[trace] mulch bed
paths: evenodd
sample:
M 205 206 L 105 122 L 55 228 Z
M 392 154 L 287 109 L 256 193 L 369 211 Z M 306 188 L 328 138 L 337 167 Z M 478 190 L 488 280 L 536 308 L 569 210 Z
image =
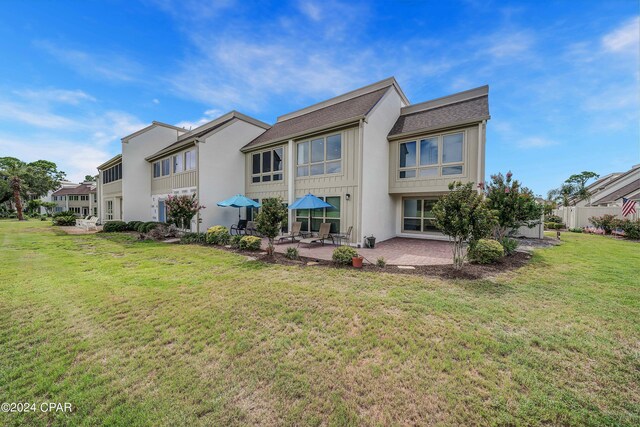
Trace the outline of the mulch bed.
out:
M 445 279 L 460 279 L 475 280 L 495 276 L 500 273 L 517 269 L 527 264 L 531 257 L 528 253 L 518 252 L 510 256 L 506 257 L 493 264 L 482 265 L 469 263 L 461 270 L 455 270 L 452 265 L 436 265 L 414 266 L 414 269 L 401 269 L 394 265 L 387 265 L 383 269 L 373 264 L 364 264 L 360 270 L 379 273 L 406 274 L 422 276 L 437 277 Z M 276 253 L 272 256 L 256 254 L 255 252 L 243 252 L 235 250 L 230 250 L 237 253 L 253 257 L 258 261 L 273 264 L 296 266 L 303 268 L 316 268 L 314 267 L 359 270 L 349 266 L 339 266 L 330 261 L 312 258 L 302 257 L 298 260 L 290 260 L 280 253 Z M 310 261 L 313 265 L 307 265 Z M 222 249 L 229 250 L 227 247 Z

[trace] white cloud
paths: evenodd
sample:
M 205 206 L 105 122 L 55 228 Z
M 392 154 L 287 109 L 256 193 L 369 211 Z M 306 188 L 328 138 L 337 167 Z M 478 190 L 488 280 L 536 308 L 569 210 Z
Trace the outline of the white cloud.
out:
M 14 102 L 0 99 L 0 120 L 4 119 L 10 122 L 14 123 L 18 122 L 39 128 L 58 129 L 70 128 L 75 126 L 78 123 L 73 119 L 47 111 L 38 106 L 21 104 Z
M 142 71 L 142 66 L 135 61 L 120 54 L 103 53 L 105 54 L 90 53 L 66 47 L 61 47 L 47 40 L 34 41 L 34 45 L 47 53 L 79 74 L 92 79 L 104 79 L 117 82 L 130 82 L 136 80 L 140 75 Z
M 152 101 L 152 103 L 157 105 L 160 104 L 160 100 L 156 98 L 155 97 Z
M 217 118 L 223 114 L 221 110 L 215 109 L 211 109 L 204 112 L 203 117 L 196 121 L 182 121 L 174 125 L 180 127 L 190 130 L 194 129 L 207 123 Z
M 531 32 L 522 30 L 516 31 L 505 30 L 495 33 L 486 39 L 486 51 L 494 57 L 500 59 L 518 57 L 528 53 L 534 43 L 535 38 Z
M 298 6 L 299 10 L 308 18 L 314 21 L 320 21 L 322 17 L 322 10 L 318 4 L 309 0 L 299 1 Z
M 97 100 L 92 96 L 80 90 L 47 89 L 36 90 L 32 89 L 26 90 L 17 90 L 13 92 L 20 97 L 42 102 L 52 102 L 76 105 L 85 101 L 89 101 L 93 102 Z
M 602 44 L 605 50 L 609 52 L 632 52 L 637 54 L 640 47 L 640 16 L 629 20 L 613 31 L 605 35 L 602 39 Z

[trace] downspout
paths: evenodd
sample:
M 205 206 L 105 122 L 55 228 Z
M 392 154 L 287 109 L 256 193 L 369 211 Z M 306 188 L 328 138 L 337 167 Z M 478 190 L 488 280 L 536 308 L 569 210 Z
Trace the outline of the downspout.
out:
M 484 182 L 484 167 L 483 169 L 484 161 L 484 156 L 485 134 L 484 130 L 486 125 L 486 120 L 483 120 L 480 124 L 478 128 L 478 146 L 477 169 L 477 190 L 480 194 L 484 189 L 479 185 Z
M 294 141 L 292 138 L 288 143 L 287 152 L 288 162 L 287 162 L 288 196 L 288 205 L 294 204 L 295 199 L 295 160 L 294 156 L 295 152 L 294 147 Z M 292 210 L 288 210 L 288 224 L 293 224 L 294 220 L 294 213 Z
M 358 245 L 363 244 L 364 236 L 362 228 L 362 218 L 363 202 L 362 198 L 363 190 L 363 172 L 364 164 L 363 166 L 364 158 L 363 146 L 364 136 L 364 119 L 359 119 L 359 139 L 358 143 L 359 149 L 358 186 L 357 216 L 358 241 L 357 239 Z
M 199 146 L 200 142 L 199 139 L 195 139 L 196 155 L 196 196 L 199 204 L 201 200 L 201 197 L 199 185 L 200 165 Z M 200 231 L 200 211 L 198 211 L 196 215 L 196 232 L 199 233 Z

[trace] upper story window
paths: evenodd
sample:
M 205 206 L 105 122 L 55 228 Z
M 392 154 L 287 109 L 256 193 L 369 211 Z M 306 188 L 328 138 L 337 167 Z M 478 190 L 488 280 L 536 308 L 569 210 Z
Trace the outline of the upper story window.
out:
M 196 154 L 195 150 L 191 150 L 184 153 L 185 157 L 185 170 L 191 170 L 196 169 Z
M 72 201 L 77 201 L 79 200 L 79 196 L 77 195 L 72 195 L 68 196 L 69 200 Z
M 167 176 L 170 175 L 170 158 L 167 158 L 153 163 L 153 177 L 155 178 L 163 176 Z
M 87 201 L 89 200 L 89 196 L 87 195 L 81 195 L 80 198 L 81 201 Z
M 173 171 L 174 173 L 178 173 L 184 171 L 184 157 L 183 153 L 180 153 L 180 154 L 173 156 Z
M 122 164 L 120 163 L 107 169 L 103 171 L 103 184 L 109 183 L 118 180 L 122 179 Z
M 297 144 L 297 176 L 299 177 L 339 173 L 341 172 L 342 147 L 341 140 L 341 135 L 337 134 L 322 138 L 313 139 L 309 141 L 301 142 Z
M 452 175 L 462 175 L 464 170 L 464 132 L 459 133 L 440 135 L 422 139 L 418 141 L 412 141 L 404 142 L 399 144 L 399 178 L 403 179 L 420 177 L 424 178 L 445 176 Z
M 273 149 L 252 154 L 252 183 L 279 181 L 283 180 L 283 170 L 284 166 L 283 159 L 283 155 L 284 151 L 283 147 L 278 147 Z

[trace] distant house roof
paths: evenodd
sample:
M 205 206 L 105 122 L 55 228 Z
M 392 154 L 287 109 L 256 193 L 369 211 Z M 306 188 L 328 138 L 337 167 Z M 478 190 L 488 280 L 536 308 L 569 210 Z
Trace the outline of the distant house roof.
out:
M 395 87 L 403 101 L 408 104 L 408 100 L 393 77 L 305 108 L 279 117 L 277 121 L 272 127 L 241 149 L 246 151 L 270 144 L 275 143 L 327 128 L 353 122 L 365 117 L 391 87 Z
M 396 139 L 417 133 L 472 123 L 490 119 L 488 99 L 488 85 L 478 88 L 429 101 L 402 108 L 400 116 L 388 134 L 388 139 Z
M 86 195 L 96 193 L 96 189 L 95 185 L 87 184 L 80 184 L 75 187 L 63 187 L 52 193 L 52 195 L 58 196 L 67 195 Z
M 607 195 L 590 203 L 591 206 L 595 205 L 614 202 L 626 196 L 631 195 L 640 191 L 640 178 L 634 181 Z
M 221 116 L 178 137 L 176 142 L 146 158 L 147 161 L 153 161 L 163 156 L 180 150 L 189 146 L 194 145 L 196 140 L 223 127 L 235 119 L 242 120 L 246 122 L 265 129 L 267 129 L 271 126 L 265 123 L 236 111 L 232 111 L 222 116 Z

